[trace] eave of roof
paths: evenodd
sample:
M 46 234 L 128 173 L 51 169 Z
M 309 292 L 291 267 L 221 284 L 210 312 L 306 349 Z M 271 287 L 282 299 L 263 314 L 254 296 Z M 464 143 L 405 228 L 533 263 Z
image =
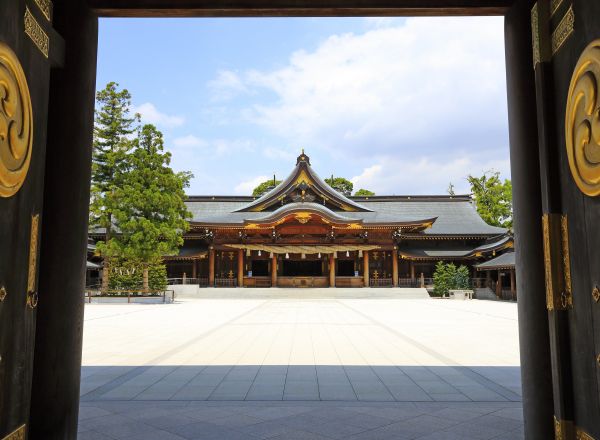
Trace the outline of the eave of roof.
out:
M 479 271 L 490 270 L 510 269 L 514 269 L 516 265 L 515 255 L 515 251 L 510 251 L 502 254 L 492 259 L 479 264 L 474 267 Z

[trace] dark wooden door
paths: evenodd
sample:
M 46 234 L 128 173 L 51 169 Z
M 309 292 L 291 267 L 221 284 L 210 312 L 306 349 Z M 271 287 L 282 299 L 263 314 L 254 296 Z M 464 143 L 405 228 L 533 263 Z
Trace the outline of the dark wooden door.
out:
M 14 437 L 25 431 L 29 413 L 36 316 L 38 259 L 39 253 L 43 188 L 45 163 L 46 127 L 49 85 L 51 33 L 49 2 L 41 0 L 2 0 L 0 4 L 0 357 L 0 439 L 14 432 Z
M 557 437 L 600 438 L 600 293 L 595 290 L 600 283 L 600 2 L 587 0 L 564 0 L 548 2 L 547 10 L 540 9 L 539 21 L 548 20 L 549 24 L 544 34 L 544 23 L 539 24 L 541 67 L 536 69 L 541 148 L 545 220 L 547 280 L 553 285 L 547 288 L 551 340 L 553 345 L 553 368 Z M 561 273 L 558 277 L 547 274 L 549 270 Z

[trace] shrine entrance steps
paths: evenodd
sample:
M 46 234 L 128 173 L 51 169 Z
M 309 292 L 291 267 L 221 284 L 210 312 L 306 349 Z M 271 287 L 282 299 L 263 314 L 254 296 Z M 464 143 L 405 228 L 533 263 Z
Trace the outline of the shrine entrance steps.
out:
M 430 296 L 425 288 L 202 288 L 190 285 L 174 285 L 167 288 L 175 290 L 175 300 L 181 299 L 206 298 L 223 299 L 227 298 L 238 299 L 282 299 L 286 298 L 295 299 L 357 299 L 361 298 L 370 299 L 408 299 L 413 300 L 418 299 L 429 300 Z

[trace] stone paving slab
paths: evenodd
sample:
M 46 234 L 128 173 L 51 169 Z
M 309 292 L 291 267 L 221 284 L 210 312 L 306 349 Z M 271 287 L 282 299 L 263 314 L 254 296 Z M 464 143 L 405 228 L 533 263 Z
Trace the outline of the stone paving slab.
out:
M 102 439 L 116 439 L 131 440 L 135 439 L 192 440 L 211 439 L 220 440 L 255 439 L 303 440 L 317 439 L 382 440 L 415 439 L 428 440 L 523 439 L 522 406 L 517 402 L 489 403 L 421 403 L 303 402 L 170 402 L 159 401 L 146 402 L 100 402 L 83 402 L 80 409 L 79 440 Z
M 516 304 L 499 302 L 416 299 L 342 297 L 318 297 L 314 291 L 308 295 L 299 290 L 262 297 L 241 296 L 249 289 L 237 289 L 237 298 L 229 291 L 225 297 L 182 301 L 165 305 L 136 304 L 86 305 L 81 393 L 80 439 L 249 439 L 457 439 L 522 439 L 522 425 Z

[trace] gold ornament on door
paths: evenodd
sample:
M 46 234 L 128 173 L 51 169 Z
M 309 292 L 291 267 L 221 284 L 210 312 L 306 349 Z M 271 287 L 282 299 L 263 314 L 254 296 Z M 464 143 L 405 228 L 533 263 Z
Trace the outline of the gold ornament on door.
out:
M 4 43 L 0 42 L 0 197 L 10 197 L 19 191 L 27 175 L 30 163 L 32 150 L 33 134 L 32 106 L 28 86 L 24 72 L 15 53 Z
M 573 73 L 568 95 L 565 122 L 566 147 L 569 166 L 574 180 L 580 190 L 588 196 L 600 196 L 600 51 L 600 40 L 596 40 L 587 46 L 581 55 Z

